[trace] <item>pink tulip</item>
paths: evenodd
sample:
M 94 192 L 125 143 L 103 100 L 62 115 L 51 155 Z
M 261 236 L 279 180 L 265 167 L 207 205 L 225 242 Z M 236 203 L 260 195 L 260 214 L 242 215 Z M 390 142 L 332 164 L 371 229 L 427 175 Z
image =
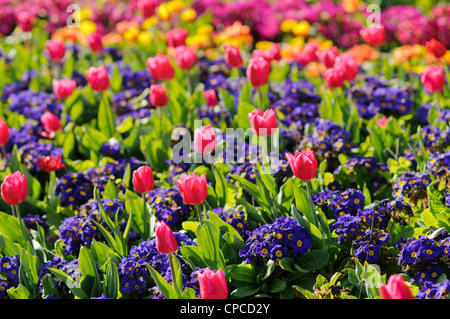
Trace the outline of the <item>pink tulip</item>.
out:
M 447 50 L 445 46 L 439 41 L 434 38 L 432 38 L 432 39 L 426 42 L 425 45 L 427 49 L 427 51 L 433 55 L 438 59 L 444 56 L 445 55 Z
M 197 60 L 197 57 L 195 51 L 191 48 L 184 45 L 182 45 L 175 48 L 175 60 L 177 65 L 181 68 L 185 70 L 189 70 L 194 64 Z
M 353 81 L 358 73 L 358 66 L 354 57 L 354 56 L 349 53 L 344 53 L 336 57 L 334 66 L 332 67 L 336 70 L 342 73 L 343 79 L 345 81 Z
M 227 299 L 228 295 L 228 288 L 224 273 L 221 269 L 214 271 L 208 268 L 205 268 L 202 273 L 198 273 L 197 278 L 199 283 L 200 293 L 202 299 Z
M 265 112 L 259 109 L 257 109 L 248 114 L 250 123 L 253 133 L 259 136 L 269 136 L 273 135 L 278 127 L 275 111 L 271 109 L 266 110 Z
M 370 45 L 375 46 L 379 46 L 383 45 L 386 41 L 385 29 L 383 25 L 374 25 L 374 26 L 362 28 L 359 32 L 362 38 Z
M 379 119 L 376 122 L 377 126 L 381 128 L 385 128 L 388 122 L 388 118 L 387 117 L 383 117 Z
M 412 293 L 406 284 L 401 276 L 397 274 L 392 274 L 389 278 L 387 285 L 382 284 L 379 289 L 382 299 L 414 299 Z
M 175 48 L 179 46 L 185 45 L 186 39 L 188 35 L 188 31 L 184 29 L 180 28 L 175 28 L 167 32 L 167 34 L 168 46 L 171 47 Z
M 150 92 L 149 97 L 151 105 L 155 107 L 162 107 L 167 105 L 168 101 L 168 97 L 166 93 L 166 89 L 163 86 L 154 84 L 150 86 Z
M 333 67 L 336 58 L 339 54 L 338 49 L 335 45 L 331 47 L 324 50 L 317 50 L 316 54 L 320 62 L 325 65 L 326 68 L 330 68 Z
M 288 154 L 287 153 L 286 158 L 295 176 L 303 181 L 308 181 L 312 179 L 316 176 L 318 165 L 313 150 L 303 150 L 300 152 L 296 151 L 294 155 Z
M 204 90 L 204 95 L 206 102 L 208 106 L 212 107 L 217 105 L 218 101 L 216 93 L 214 89 L 209 90 L 205 91 Z
M 186 203 L 190 205 L 198 205 L 206 200 L 207 196 L 207 182 L 205 174 L 203 174 L 200 176 L 194 173 L 190 174 L 191 175 L 183 174 L 181 175 L 180 179 L 176 181 L 178 187 L 180 191 L 181 195 Z
M 93 67 L 90 67 L 86 73 L 86 78 L 92 89 L 92 90 L 100 92 L 107 90 L 109 88 L 110 82 L 108 74 L 106 67 L 103 65 L 98 68 Z
M 8 143 L 10 136 L 10 129 L 7 123 L 5 123 L 1 118 L 0 121 L 0 146 L 4 146 Z
M 47 133 L 51 133 L 55 132 L 63 130 L 62 129 L 62 127 L 60 119 L 55 115 L 48 111 L 41 116 L 40 120 L 44 128 L 44 129 Z
M 243 62 L 242 58 L 240 54 L 240 50 L 239 46 L 227 45 L 226 45 L 224 49 L 225 51 L 225 60 L 227 64 L 231 67 L 238 67 L 242 66 Z
M 196 129 L 195 128 L 194 135 L 194 146 L 197 151 L 203 154 L 209 154 L 213 152 L 217 144 L 216 138 L 214 130 L 210 124 L 207 125 Z
M 439 92 L 444 88 L 445 82 L 445 72 L 443 68 L 439 66 L 435 65 L 428 65 L 422 73 L 420 74 L 421 82 L 425 89 L 430 93 Z
M 59 153 L 56 157 L 54 156 L 39 156 L 37 159 L 37 163 L 40 171 L 45 172 L 57 171 L 61 169 L 65 169 L 66 168 L 65 164 L 62 163 L 62 158 L 60 154 Z
M 54 40 L 50 40 L 45 43 L 45 49 L 49 59 L 55 62 L 59 62 L 63 60 L 66 51 L 64 41 L 63 41 L 59 39 L 52 39 Z
M 89 33 L 86 37 L 88 43 L 90 47 L 93 52 L 99 52 L 103 51 L 102 36 L 98 33 Z
M 269 76 L 271 71 L 271 67 L 269 63 L 263 58 L 259 56 L 250 59 L 246 72 L 246 76 L 251 83 L 253 87 L 260 87 L 268 83 Z
M 319 46 L 317 43 L 311 42 L 310 43 L 306 43 L 302 51 L 298 54 L 297 53 L 296 59 L 304 66 L 305 66 L 312 62 L 317 61 L 318 61 L 317 51 L 319 50 Z
M 137 5 L 139 9 L 142 13 L 145 18 L 153 17 L 152 16 L 156 14 L 155 13 L 156 9 L 158 5 L 157 1 L 153 0 L 139 0 Z
M 155 228 L 155 241 L 156 247 L 159 253 L 164 254 L 169 254 L 173 253 L 177 251 L 178 245 L 177 241 L 170 227 L 163 221 L 156 223 Z
M 71 79 L 64 79 L 58 80 L 54 79 L 52 82 L 53 89 L 55 96 L 59 99 L 65 99 L 71 95 L 76 86 L 76 81 Z
M 16 171 L 16 172 L 8 175 L 4 180 L 1 186 L 1 195 L 4 201 L 8 204 L 12 206 L 18 205 L 26 200 L 28 192 L 27 181 L 25 175 L 20 172 L 21 171 Z
M 156 54 L 156 56 L 152 58 L 148 58 L 147 63 L 146 63 L 148 68 L 152 74 L 156 81 L 162 81 L 169 80 L 173 78 L 175 74 L 175 70 L 171 64 L 169 56 L 160 54 Z
M 154 179 L 153 172 L 151 168 L 147 166 L 142 166 L 133 172 L 132 179 L 132 183 L 135 190 L 140 193 L 144 194 L 150 192 L 154 187 Z
M 33 15 L 26 11 L 21 11 L 23 12 L 18 13 L 16 17 L 17 22 L 18 26 L 22 29 L 23 32 L 28 32 L 32 31 L 33 27 L 33 24 L 35 20 L 35 18 Z
M 334 68 L 330 68 L 323 73 L 322 76 L 328 87 L 333 88 L 342 87 L 344 83 L 343 73 L 339 71 Z

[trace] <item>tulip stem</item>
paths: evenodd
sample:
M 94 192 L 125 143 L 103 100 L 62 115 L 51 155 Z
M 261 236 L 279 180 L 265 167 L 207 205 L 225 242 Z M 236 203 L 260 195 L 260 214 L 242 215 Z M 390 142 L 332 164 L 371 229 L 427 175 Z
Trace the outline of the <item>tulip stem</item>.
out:
M 173 285 L 173 286 L 177 291 L 178 283 L 177 285 L 176 275 L 174 267 L 173 259 L 174 257 L 172 253 L 169 253 L 168 256 L 171 272 L 172 281 Z
M 310 181 L 307 181 L 306 183 L 307 193 L 309 201 L 309 204 L 312 216 L 313 223 L 317 228 L 319 227 L 317 218 L 315 210 L 315 206 L 312 199 L 312 194 Z
M 197 212 L 200 224 L 201 225 L 205 224 L 204 223 L 201 210 L 200 211 L 200 207 L 199 205 L 195 205 Z
M 189 72 L 189 70 L 186 70 L 186 78 L 187 94 L 188 98 L 192 97 L 191 96 L 191 82 Z
M 144 212 L 143 210 L 144 222 L 144 235 L 143 233 L 144 239 L 145 241 L 150 239 L 149 236 L 150 219 L 149 216 L 150 214 L 148 210 L 146 200 L 145 193 L 142 193 L 143 206 Z
M 163 123 L 162 112 L 162 108 L 160 107 L 158 107 L 158 114 L 160 122 L 159 128 L 160 130 L 160 134 L 159 134 L 162 139 L 163 129 Z
M 265 111 L 264 107 L 263 106 L 262 99 L 262 95 L 260 87 L 257 88 L 257 89 L 259 101 L 259 108 L 264 111 Z

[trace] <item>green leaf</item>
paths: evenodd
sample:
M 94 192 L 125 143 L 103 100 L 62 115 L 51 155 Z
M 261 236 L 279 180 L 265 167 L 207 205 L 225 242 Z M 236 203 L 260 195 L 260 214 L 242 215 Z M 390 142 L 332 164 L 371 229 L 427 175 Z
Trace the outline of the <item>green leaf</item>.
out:
M 64 282 L 70 290 L 74 295 L 75 296 L 81 299 L 89 299 L 89 298 L 81 288 L 68 274 L 63 271 L 59 269 L 53 268 L 48 268 L 49 272 L 50 271 Z
M 215 225 L 209 221 L 207 221 L 202 225 L 200 225 L 197 231 L 197 244 L 199 249 L 203 255 L 203 259 L 210 268 L 214 270 L 222 269 L 226 276 L 227 270 L 225 264 L 224 257 L 219 245 L 220 239 L 220 229 Z
M 198 246 L 182 246 L 181 248 L 180 246 L 180 251 L 183 256 L 186 260 L 192 267 L 194 269 L 197 267 L 202 268 L 206 268 L 208 267 L 206 263 L 203 258 L 203 255 Z
M 148 264 L 146 264 L 149 271 L 153 279 L 164 296 L 168 299 L 178 299 L 178 295 L 173 286 L 170 285 L 153 267 Z
M 258 286 L 249 285 L 249 286 L 240 287 L 232 291 L 230 295 L 233 298 L 244 298 L 249 297 L 257 293 L 260 289 L 260 287 Z
M 326 252 L 322 250 L 313 250 L 308 252 L 301 256 L 300 257 L 298 264 L 303 268 L 310 271 L 318 270 L 319 269 L 326 265 L 329 259 L 329 254 Z
M 109 138 L 113 137 L 115 133 L 115 129 L 114 116 L 112 112 L 110 104 L 107 96 L 106 93 L 103 93 L 103 97 L 100 103 L 99 109 L 98 112 L 98 126 L 100 131 L 108 138 Z
M 3 212 L 0 212 L 0 233 L 4 236 L 22 245 L 26 244 L 25 243 L 25 239 L 23 235 L 22 231 L 17 218 L 14 217 Z
M 30 293 L 26 287 L 24 285 L 20 284 L 19 283 L 18 287 L 12 287 L 7 290 L 7 292 L 10 298 L 13 299 L 30 299 Z
M 113 259 L 109 259 L 107 263 L 106 272 L 105 284 L 106 288 L 106 293 L 109 298 L 113 299 L 117 299 L 120 289 L 120 282 L 117 265 L 111 260 Z
M 273 278 L 270 282 L 270 292 L 273 293 L 278 293 L 286 289 L 286 283 L 284 280 L 277 278 Z
M 97 270 L 95 262 L 89 249 L 83 246 L 82 246 L 80 250 L 79 257 L 79 264 L 82 275 L 81 282 L 80 280 L 80 285 L 83 290 L 88 296 L 93 297 L 97 297 L 101 295 L 101 288 L 100 279 Z
M 215 167 L 213 171 L 214 172 L 215 180 L 215 191 L 219 200 L 219 206 L 223 207 L 226 205 L 227 201 L 227 193 L 228 195 L 227 185 L 228 185 L 222 170 L 223 166 L 222 164 L 213 164 L 211 165 L 215 165 Z
M 53 276 L 52 278 L 51 274 L 47 273 L 48 274 L 45 274 L 42 280 L 41 279 L 43 290 L 42 295 L 45 296 L 49 296 L 53 294 L 56 298 L 60 298 L 60 295 L 57 288 L 55 286 Z
M 256 274 L 252 269 L 250 265 L 242 264 L 240 265 L 232 265 L 229 270 L 229 276 L 234 280 L 240 281 L 243 282 L 252 283 L 256 282 Z

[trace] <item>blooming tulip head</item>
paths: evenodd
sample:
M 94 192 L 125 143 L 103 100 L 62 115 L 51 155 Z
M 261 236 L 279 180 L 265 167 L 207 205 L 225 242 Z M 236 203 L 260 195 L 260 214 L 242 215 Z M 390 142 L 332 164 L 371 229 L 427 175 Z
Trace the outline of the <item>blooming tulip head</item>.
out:
M 93 67 L 90 67 L 86 73 L 86 79 L 91 87 L 93 89 L 92 90 L 100 92 L 107 90 L 109 88 L 110 82 L 108 74 L 106 67 L 103 65 L 97 68 Z
M 63 60 L 66 51 L 64 41 L 63 41 L 59 39 L 52 39 L 54 40 L 50 40 L 45 43 L 45 49 L 49 59 L 55 62 L 59 62 Z
M 149 97 L 151 105 L 155 107 L 162 107 L 167 105 L 168 101 L 168 97 L 166 93 L 166 89 L 163 86 L 155 84 L 150 85 L 150 92 Z
M 426 42 L 425 44 L 427 51 L 433 55 L 438 59 L 444 56 L 446 52 L 446 47 L 439 41 L 434 38 L 432 38 L 432 39 Z
M 386 41 L 385 29 L 383 25 L 379 24 L 369 27 L 362 28 L 359 32 L 362 38 L 370 45 L 375 46 L 379 46 L 383 45 Z
M 144 194 L 153 190 L 154 186 L 154 179 L 153 172 L 151 168 L 147 166 L 142 166 L 140 167 L 134 171 L 132 177 L 132 181 L 134 189 L 138 192 Z
M 435 65 L 428 65 L 425 69 L 420 75 L 421 81 L 422 84 L 429 93 L 433 93 L 441 91 L 444 87 L 445 83 L 445 72 L 443 68 L 439 66 Z
M 102 36 L 98 33 L 90 33 L 86 35 L 86 39 L 90 47 L 93 52 L 99 52 L 103 51 Z
M 69 79 L 64 79 L 58 80 L 54 79 L 52 82 L 53 89 L 55 96 L 59 99 L 64 99 L 70 96 L 75 88 L 77 84 L 75 80 Z
M 32 31 L 33 27 L 33 24 L 35 20 L 35 17 L 30 13 L 26 11 L 22 11 L 17 14 L 16 18 L 18 26 L 22 29 L 23 32 L 28 32 Z
M 328 86 L 328 87 L 333 88 L 342 87 L 344 83 L 343 73 L 338 70 L 334 68 L 331 68 L 327 70 L 322 74 L 324 80 Z
M 216 93 L 217 92 L 213 89 L 205 91 L 204 90 L 204 95 L 206 102 L 209 107 L 212 107 L 217 105 L 218 101 Z
M 44 129 L 47 133 L 51 133 L 55 132 L 63 130 L 62 129 L 62 127 L 60 119 L 55 115 L 48 111 L 41 116 L 40 120 L 44 128 Z
M 180 179 L 176 181 L 178 187 L 180 191 L 181 195 L 186 203 L 190 205 L 197 205 L 205 201 L 207 196 L 207 183 L 205 173 L 200 176 L 194 173 L 190 174 L 191 175 L 183 174 L 181 175 Z
M 4 146 L 8 143 L 10 136 L 10 129 L 7 123 L 6 123 L 0 119 L 0 146 Z
M 199 283 L 200 293 L 202 299 L 227 299 L 228 295 L 228 288 L 224 273 L 221 269 L 214 271 L 208 268 L 205 268 L 202 273 L 198 272 L 197 278 Z
M 397 274 L 392 274 L 389 278 L 387 285 L 382 284 L 379 289 L 382 299 L 414 299 L 412 293 L 406 284 L 401 276 Z
M 184 29 L 180 28 L 175 28 L 167 32 L 167 36 L 168 46 L 174 48 L 178 47 L 179 46 L 185 45 L 187 36 L 188 36 L 188 31 Z
M 253 133 L 259 136 L 269 136 L 273 135 L 278 127 L 275 111 L 271 109 L 266 110 L 265 112 L 259 109 L 257 109 L 248 114 L 250 123 Z
M 303 150 L 300 152 L 296 151 L 294 155 L 288 154 L 287 153 L 286 158 L 292 170 L 292 171 L 296 177 L 304 181 L 308 181 L 312 179 L 316 176 L 318 165 L 313 150 Z
M 155 57 L 148 58 L 146 63 L 148 68 L 152 74 L 156 81 L 162 81 L 169 80 L 173 78 L 175 74 L 175 70 L 171 64 L 169 56 L 160 54 L 156 54 Z
M 195 51 L 191 48 L 184 45 L 180 45 L 182 46 L 178 46 L 175 50 L 175 60 L 177 65 L 181 68 L 185 70 L 189 70 L 194 64 L 197 60 L 197 57 Z
M 203 154 L 209 154 L 213 152 L 217 144 L 216 138 L 214 130 L 210 124 L 209 124 L 199 128 L 195 129 L 194 134 L 194 146 L 197 151 Z
M 155 13 L 157 5 L 158 5 L 156 0 L 139 0 L 137 4 L 137 5 L 139 9 L 142 13 L 145 18 L 149 18 L 156 14 Z
M 353 81 L 357 75 L 358 73 L 358 66 L 356 60 L 352 54 L 348 53 L 344 53 L 336 57 L 335 62 L 333 69 L 334 69 L 342 73 L 343 79 L 343 80 L 348 81 Z
M 253 87 L 260 87 L 267 84 L 271 70 L 270 64 L 267 60 L 260 56 L 250 59 L 246 72 L 246 76 L 251 83 Z
M 338 49 L 335 45 L 331 47 L 324 50 L 317 50 L 316 54 L 320 62 L 325 65 L 326 68 L 330 68 L 333 67 L 336 58 L 339 54 Z
M 12 206 L 18 205 L 26 200 L 28 192 L 27 181 L 25 175 L 20 172 L 21 171 L 16 171 L 16 172 L 8 175 L 4 180 L 1 186 L 1 195 L 4 201 L 8 204 Z
M 37 160 L 38 167 L 40 171 L 45 172 L 57 171 L 61 169 L 66 169 L 65 164 L 62 163 L 62 159 L 60 154 L 59 153 L 56 157 L 54 156 L 39 156 Z
M 177 251 L 178 245 L 177 241 L 170 227 L 163 221 L 156 223 L 155 228 L 155 241 L 156 247 L 159 253 L 164 254 L 169 254 L 173 253 Z
M 243 65 L 243 61 L 240 53 L 240 49 L 239 46 L 227 45 L 226 45 L 224 49 L 225 51 L 225 60 L 227 64 L 231 67 L 239 67 Z

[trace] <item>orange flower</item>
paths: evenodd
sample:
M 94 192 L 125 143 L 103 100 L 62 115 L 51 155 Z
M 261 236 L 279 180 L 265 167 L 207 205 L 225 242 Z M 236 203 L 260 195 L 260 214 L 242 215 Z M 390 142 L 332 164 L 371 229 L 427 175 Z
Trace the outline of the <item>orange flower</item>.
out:
M 309 64 L 305 67 L 305 71 L 310 75 L 314 77 L 316 77 L 327 70 L 327 69 L 322 63 L 313 61 L 314 62 L 307 63 Z
M 353 13 L 354 12 L 358 9 L 360 4 L 360 0 L 343 0 L 342 2 L 342 6 L 344 10 L 345 11 L 349 13 Z
M 124 34 L 125 33 L 132 28 L 140 29 L 139 28 L 139 24 L 135 21 L 121 21 L 116 24 L 116 29 L 120 34 Z
M 420 55 L 423 51 L 423 49 L 421 45 L 405 45 L 394 49 L 393 52 L 393 58 L 396 63 L 400 63 L 406 60 L 408 60 L 416 56 Z
M 367 61 L 371 61 L 377 58 L 379 54 L 377 50 L 371 46 L 366 44 L 359 44 L 361 45 L 356 45 L 352 47 L 349 51 L 350 54 L 353 55 L 358 65 L 360 65 L 364 62 Z
M 57 29 L 52 36 L 52 38 L 56 39 L 60 39 L 64 41 L 70 41 L 75 43 L 79 41 L 82 35 L 79 29 L 73 27 L 65 26 L 65 27 Z
M 102 39 L 103 44 L 106 46 L 108 45 L 121 43 L 123 40 L 123 39 L 119 34 L 115 33 L 109 33 L 105 35 L 104 35 Z

